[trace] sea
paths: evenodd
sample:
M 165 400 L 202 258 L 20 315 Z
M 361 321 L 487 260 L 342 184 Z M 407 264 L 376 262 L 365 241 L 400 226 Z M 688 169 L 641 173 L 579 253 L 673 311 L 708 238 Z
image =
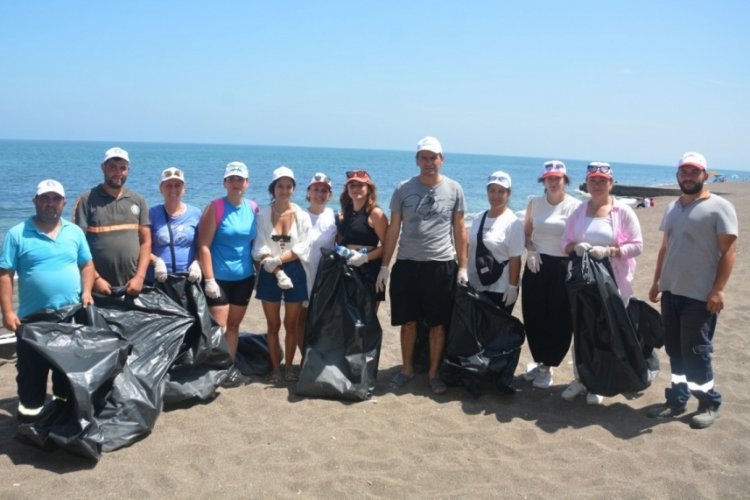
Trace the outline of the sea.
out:
M 403 180 L 418 174 L 414 151 L 404 151 L 276 146 L 130 142 L 0 140 L 0 239 L 4 240 L 5 234 L 9 228 L 34 214 L 32 201 L 38 181 L 50 178 L 60 181 L 65 188 L 67 201 L 63 216 L 69 219 L 76 197 L 103 181 L 100 166 L 105 150 L 116 145 L 129 151 L 131 167 L 126 186 L 142 195 L 151 206 L 162 201 L 158 188 L 162 169 L 175 165 L 185 172 L 187 189 L 184 201 L 202 209 L 213 199 L 225 194 L 222 183 L 224 166 L 231 161 L 241 161 L 248 165 L 251 183 L 247 196 L 261 205 L 271 202 L 267 189 L 273 170 L 283 164 L 295 171 L 298 187 L 293 201 L 305 207 L 305 187 L 315 172 L 324 172 L 334 181 L 334 195 L 330 206 L 337 210 L 346 171 L 363 169 L 369 172 L 377 186 L 379 203 L 386 211 L 394 188 Z M 551 159 L 563 160 L 566 164 L 571 181 L 570 192 L 580 197 L 577 188 L 584 178 L 588 160 L 464 154 L 446 152 L 442 173 L 460 183 L 465 191 L 468 221 L 487 207 L 486 180 L 490 173 L 500 169 L 510 174 L 512 181 L 510 206 L 515 211 L 524 210 L 530 196 L 542 194 L 543 188 L 537 181 L 544 162 Z M 617 183 L 649 186 L 675 184 L 675 166 L 618 163 L 610 161 Z M 725 179 L 733 181 L 750 179 L 750 172 L 722 171 Z

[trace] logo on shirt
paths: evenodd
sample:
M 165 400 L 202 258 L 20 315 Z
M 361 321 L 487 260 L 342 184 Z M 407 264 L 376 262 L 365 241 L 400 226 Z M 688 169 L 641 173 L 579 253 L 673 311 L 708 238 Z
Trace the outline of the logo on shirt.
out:
M 131 209 L 130 207 L 131 212 L 133 215 L 138 216 L 140 213 L 140 207 L 137 205 L 131 205 Z

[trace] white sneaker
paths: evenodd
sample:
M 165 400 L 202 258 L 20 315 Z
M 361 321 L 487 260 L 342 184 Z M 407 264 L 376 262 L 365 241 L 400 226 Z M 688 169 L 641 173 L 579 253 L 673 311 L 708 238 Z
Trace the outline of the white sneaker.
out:
M 533 386 L 537 388 L 543 389 L 547 389 L 551 386 L 553 382 L 552 373 L 552 368 L 544 365 L 539 365 L 538 369 L 537 374 L 533 382 Z
M 537 376 L 538 370 L 540 365 L 535 362 L 527 363 L 525 372 L 523 375 L 524 380 L 531 382 L 535 380 Z
M 581 382 L 577 380 L 573 380 L 563 392 L 562 391 L 561 397 L 566 400 L 572 400 L 579 396 L 587 393 L 587 389 Z
M 588 393 L 586 397 L 586 403 L 590 405 L 600 405 L 604 402 L 604 398 L 603 396 L 591 393 Z

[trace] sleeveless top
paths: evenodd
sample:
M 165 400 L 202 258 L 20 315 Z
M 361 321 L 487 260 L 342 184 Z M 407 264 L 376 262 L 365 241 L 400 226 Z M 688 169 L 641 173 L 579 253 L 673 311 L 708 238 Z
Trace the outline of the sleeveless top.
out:
M 255 274 L 251 254 L 253 243 L 257 233 L 256 218 L 252 206 L 245 198 L 237 208 L 224 197 L 223 199 L 224 210 L 221 221 L 217 227 L 211 246 L 211 255 L 215 279 L 227 281 L 239 281 Z
M 378 236 L 374 229 L 368 225 L 368 218 L 369 214 L 363 209 L 355 212 L 351 205 L 344 211 L 344 220 L 340 223 L 338 232 L 341 236 L 341 242 L 342 246 L 353 245 L 377 247 L 380 241 Z

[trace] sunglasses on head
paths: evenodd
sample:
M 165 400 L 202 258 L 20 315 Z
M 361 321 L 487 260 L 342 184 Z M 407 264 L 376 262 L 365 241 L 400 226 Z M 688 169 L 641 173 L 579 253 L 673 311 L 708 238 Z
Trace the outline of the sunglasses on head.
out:
M 560 162 L 552 161 L 544 164 L 544 169 L 547 171 L 560 171 L 565 170 L 565 165 Z
M 509 182 L 509 178 L 505 176 L 489 176 L 487 182 L 490 183 L 490 182 L 507 183 Z
M 320 182 L 328 184 L 331 184 L 331 179 L 327 176 L 324 174 L 320 173 L 316 173 L 313 177 L 313 181 L 316 182 Z
M 181 171 L 178 169 L 174 168 L 172 169 L 166 169 L 162 174 L 165 179 L 173 177 L 177 178 L 181 180 L 183 179 L 183 175 Z
M 351 171 L 347 171 L 346 174 L 347 179 L 354 177 L 370 177 L 368 172 L 365 170 L 355 170 Z
M 291 236 L 289 235 L 272 235 L 271 238 L 274 242 L 290 242 L 291 240 Z
M 587 166 L 587 173 L 597 173 L 610 174 L 612 169 L 608 163 L 595 162 L 591 163 Z

